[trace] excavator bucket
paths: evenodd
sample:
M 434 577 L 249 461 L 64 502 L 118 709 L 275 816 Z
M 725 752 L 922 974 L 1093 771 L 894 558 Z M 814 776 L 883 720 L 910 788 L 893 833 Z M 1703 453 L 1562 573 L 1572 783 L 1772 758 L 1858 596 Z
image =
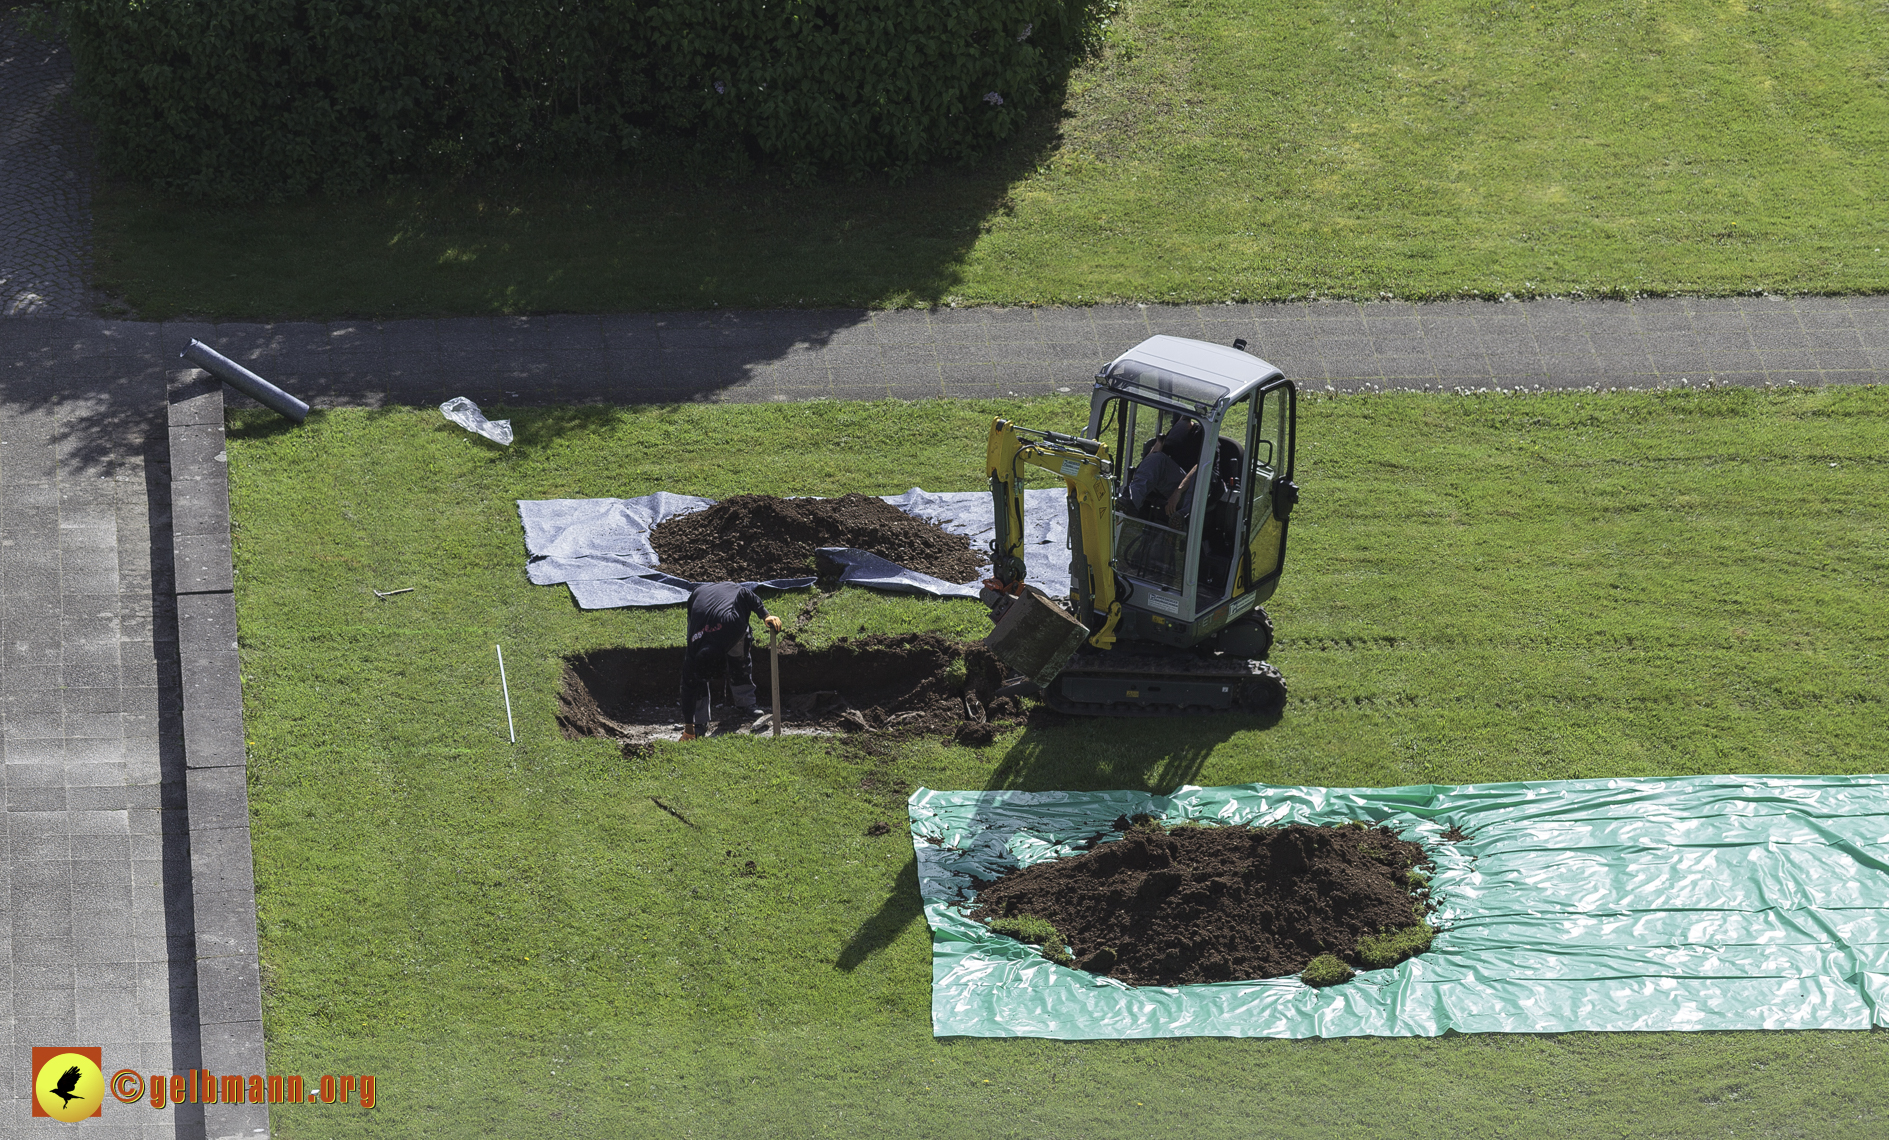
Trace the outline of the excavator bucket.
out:
M 984 643 L 1000 661 L 1040 686 L 1047 686 L 1061 671 L 1090 633 L 1086 627 L 1039 592 L 1027 589 L 1008 605 Z

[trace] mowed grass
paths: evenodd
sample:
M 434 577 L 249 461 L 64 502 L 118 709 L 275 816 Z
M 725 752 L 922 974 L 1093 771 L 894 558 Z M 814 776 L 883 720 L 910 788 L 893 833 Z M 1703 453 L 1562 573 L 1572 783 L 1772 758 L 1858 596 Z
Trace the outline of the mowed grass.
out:
M 581 177 L 546 172 L 454 186 L 410 187 L 349 199 L 225 209 L 157 199 L 135 187 L 103 187 L 95 202 L 99 280 L 147 318 L 198 315 L 249 319 L 796 306 L 907 306 L 947 302 L 1015 304 L 1531 295 L 1883 291 L 1889 276 L 1889 23 L 1873 0 L 1757 4 L 1741 0 L 1321 0 L 1288 5 L 1218 0 L 1128 0 L 1107 31 L 1105 49 L 1073 74 L 1064 108 L 975 170 L 935 169 L 897 187 L 876 181 L 795 186 L 715 147 L 654 157 L 637 170 Z
M 1889 393 L 1850 390 L 1319 398 L 1301 406 L 1300 503 L 1274 614 L 1292 699 L 1282 720 L 1101 721 L 1011 733 L 984 751 L 920 742 L 877 760 L 811 740 L 715 740 L 628 760 L 606 742 L 563 740 L 555 723 L 561 657 L 593 646 L 679 644 L 679 611 L 577 612 L 564 589 L 529 586 L 514 498 L 672 492 L 819 494 L 977 488 L 988 415 L 1065 429 L 1082 419 L 1081 401 L 512 410 L 519 442 L 502 451 L 423 411 L 317 411 L 298 429 L 259 412 L 233 415 L 229 450 L 266 1020 L 273 1071 L 376 1074 L 378 1107 L 279 1106 L 273 1118 L 284 1136 L 823 1136 L 1145 1137 L 1868 1136 L 1889 1128 L 1889 1042 L 1876 1033 L 1589 1034 L 1307 1041 L 1188 1039 L 1131 1043 L 932 1039 L 929 948 L 901 806 L 909 787 L 1167 790 L 1183 782 L 1367 785 L 1733 772 L 1871 773 L 1885 768 L 1889 534 L 1881 510 Z M 976 603 L 910 600 L 846 590 L 821 599 L 808 630 L 817 638 L 922 628 L 976 636 L 986 623 Z M 493 644 L 504 644 L 519 743 L 508 744 Z M 810 598 L 800 593 L 770 604 L 791 616 Z

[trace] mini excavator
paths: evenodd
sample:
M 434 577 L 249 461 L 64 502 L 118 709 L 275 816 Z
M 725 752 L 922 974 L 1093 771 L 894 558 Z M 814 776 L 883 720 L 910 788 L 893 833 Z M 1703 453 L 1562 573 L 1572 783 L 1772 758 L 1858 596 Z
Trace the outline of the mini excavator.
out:
M 1016 675 L 1005 690 L 1038 693 L 1058 711 L 1080 715 L 1157 716 L 1230 711 L 1277 715 L 1287 698 L 1282 676 L 1266 662 L 1274 632 L 1262 605 L 1274 594 L 1283 565 L 1288 517 L 1299 495 L 1293 476 L 1296 390 L 1279 369 L 1247 352 L 1241 339 L 1231 347 L 1158 334 L 1122 354 L 1096 373 L 1086 434 L 1079 436 L 1025 428 L 1000 418 L 990 428 L 986 458 L 995 511 L 994 574 L 979 591 L 996 624 L 985 643 Z M 1026 581 L 1023 476 L 1026 465 L 1052 471 L 1067 484 L 1071 594 L 1055 600 Z

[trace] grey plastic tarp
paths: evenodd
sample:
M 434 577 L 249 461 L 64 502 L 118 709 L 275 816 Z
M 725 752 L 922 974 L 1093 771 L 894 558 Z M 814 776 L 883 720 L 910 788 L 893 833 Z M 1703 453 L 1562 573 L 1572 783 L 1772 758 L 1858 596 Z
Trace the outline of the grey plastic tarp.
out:
M 1173 794 L 915 791 L 908 807 L 923 904 L 933 937 L 933 1027 L 938 1036 L 1031 1036 L 1052 1038 L 1430 1036 L 1446 1033 L 1865 1028 L 1889 1023 L 1889 776 L 1706 776 L 1700 777 L 1353 789 L 1256 785 L 1181 789 Z M 1076 853 L 1071 844 L 1108 830 L 1116 816 L 1138 814 L 1259 825 L 1364 821 L 1386 824 L 1434 851 L 1438 934 L 1430 950 L 1392 969 L 1366 972 L 1346 984 L 1315 990 L 1295 978 L 1140 989 L 1048 962 L 1035 950 L 968 919 L 960 909 L 975 896 L 971 878 Z M 1440 838 L 1453 824 L 1471 836 L 1454 844 Z
M 568 584 L 578 605 L 586 610 L 685 603 L 694 583 L 659 572 L 647 532 L 664 520 L 713 506 L 713 499 L 659 492 L 630 499 L 600 498 L 517 501 L 526 539 L 528 579 L 537 585 Z M 1066 491 L 1048 488 L 1025 491 L 1026 574 L 1030 582 L 1053 596 L 1069 592 Z M 970 536 L 978 549 L 985 549 L 994 532 L 993 504 L 989 492 L 931 493 L 915 487 L 902 495 L 884 497 L 886 502 L 947 531 Z M 877 589 L 955 597 L 976 597 L 979 580 L 954 584 L 895 564 L 863 550 L 831 548 L 823 552 L 843 567 L 841 581 Z M 814 577 L 750 582 L 757 588 L 784 590 L 812 585 Z

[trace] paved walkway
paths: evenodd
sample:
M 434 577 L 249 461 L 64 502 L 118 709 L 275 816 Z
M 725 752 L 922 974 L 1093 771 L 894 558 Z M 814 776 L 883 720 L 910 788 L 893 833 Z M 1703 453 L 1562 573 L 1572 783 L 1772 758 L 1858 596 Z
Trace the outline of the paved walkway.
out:
M 0 384 L 0 749 L 4 752 L 5 912 L 9 977 L 7 1046 L 0 1072 L 6 1136 L 57 1134 L 68 1125 L 30 1118 L 30 1048 L 60 1044 L 102 1045 L 108 1068 L 133 1066 L 145 1073 L 182 1071 L 198 1064 L 198 1037 L 188 843 L 182 808 L 184 781 L 165 460 L 166 394 L 162 376 L 93 368 L 80 375 L 9 370 Z M 87 1125 L 88 1134 L 122 1137 L 202 1134 L 201 1116 L 139 1113 L 148 1122 L 127 1126 L 125 1109 Z
M 1619 388 L 1652 388 L 1709 384 L 1799 386 L 1889 382 L 1889 298 L 1750 298 L 1618 302 L 1398 303 L 865 311 L 772 311 L 276 324 L 138 323 L 95 320 L 0 321 L 0 374 L 69 384 L 75 392 L 106 383 L 152 383 L 192 338 L 201 339 L 317 406 L 432 404 L 463 394 L 481 403 L 763 401 L 870 398 L 1005 397 L 1083 390 L 1098 366 L 1147 335 L 1163 331 L 1227 343 L 1238 337 L 1304 387 L 1331 391 Z
M 31 38 L 20 29 L 16 13 L 0 12 L 0 159 L 0 315 L 81 316 L 91 314 L 85 268 L 90 246 L 89 182 L 83 175 L 85 138 L 66 103 L 73 82 L 70 55 L 64 45 Z

